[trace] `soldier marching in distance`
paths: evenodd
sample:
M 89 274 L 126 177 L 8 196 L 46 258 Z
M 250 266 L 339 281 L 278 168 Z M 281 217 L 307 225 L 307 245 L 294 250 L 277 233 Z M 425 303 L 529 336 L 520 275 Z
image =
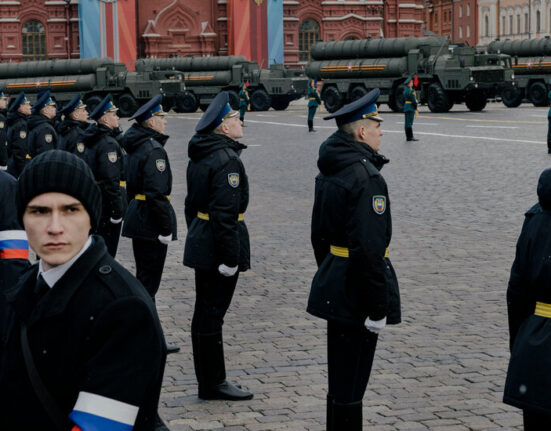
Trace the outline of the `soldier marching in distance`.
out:
M 29 118 L 28 123 L 28 128 L 29 132 L 28 137 L 29 153 L 32 158 L 45 151 L 57 148 L 57 133 L 53 124 L 53 120 L 56 114 L 56 103 L 51 99 L 49 91 L 43 91 L 35 104 L 32 108 L 32 114 Z
M 12 175 L 17 178 L 25 166 L 31 159 L 29 152 L 28 142 L 27 138 L 28 128 L 27 124 L 28 118 L 31 113 L 31 105 L 25 96 L 24 92 L 20 92 L 9 108 L 7 117 L 8 135 L 8 151 L 9 155 L 8 168 L 8 172 Z

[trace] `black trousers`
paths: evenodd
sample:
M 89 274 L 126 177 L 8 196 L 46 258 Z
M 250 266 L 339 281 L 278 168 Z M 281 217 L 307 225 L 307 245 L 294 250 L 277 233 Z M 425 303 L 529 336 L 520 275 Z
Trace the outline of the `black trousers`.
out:
M 96 233 L 102 236 L 106 244 L 109 254 L 114 258 L 115 258 L 119 242 L 122 223 L 114 224 L 110 222 L 110 217 L 102 217 L 100 220 L 99 225 Z
M 191 327 L 192 334 L 203 335 L 211 335 L 221 333 L 225 315 L 230 305 L 238 279 L 239 271 L 233 277 L 226 277 L 220 274 L 217 269 L 209 270 L 205 270 L 195 269 L 196 298 L 194 312 Z
M 523 410 L 524 431 L 538 431 L 545 430 L 549 429 L 551 421 L 551 416 L 537 411 L 527 410 Z
M 156 240 L 146 240 L 133 238 L 132 243 L 133 251 L 136 264 L 136 277 L 144 286 L 153 299 L 153 300 L 159 288 L 166 258 L 168 246 Z
M 344 324 L 333 321 L 328 321 L 328 389 L 328 394 L 335 403 L 345 404 L 362 401 L 370 375 L 377 343 L 378 335 L 370 332 L 362 325 L 352 325 Z

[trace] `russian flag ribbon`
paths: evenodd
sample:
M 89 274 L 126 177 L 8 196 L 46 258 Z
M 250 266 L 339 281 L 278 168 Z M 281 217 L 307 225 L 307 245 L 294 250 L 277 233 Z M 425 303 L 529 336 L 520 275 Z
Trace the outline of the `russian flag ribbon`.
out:
M 0 231 L 0 259 L 28 259 L 29 255 L 29 248 L 27 236 L 25 230 L 8 230 L 4 231 Z
M 131 431 L 134 425 L 138 413 L 139 407 L 96 394 L 81 391 L 73 409 L 68 417 L 83 431 Z

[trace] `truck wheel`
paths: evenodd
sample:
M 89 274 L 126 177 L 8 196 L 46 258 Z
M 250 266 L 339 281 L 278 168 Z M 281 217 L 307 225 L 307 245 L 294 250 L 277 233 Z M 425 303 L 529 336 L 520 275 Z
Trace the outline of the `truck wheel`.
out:
M 139 106 L 135 99 L 129 94 L 123 94 L 118 98 L 119 116 L 122 117 L 129 117 L 135 113 L 138 110 Z
M 252 110 L 257 111 L 266 111 L 270 109 L 271 103 L 271 99 L 269 95 L 262 89 L 258 89 L 253 92 L 250 98 L 250 103 Z
M 238 110 L 239 108 L 239 98 L 238 93 L 232 90 L 227 90 L 228 95 L 229 99 L 229 103 L 232 109 L 234 110 Z
M 85 103 L 87 106 L 87 111 L 92 112 L 103 99 L 102 97 L 95 95 L 94 95 L 85 99 Z
M 177 96 L 175 100 L 174 109 L 175 113 L 188 113 L 195 112 L 199 106 L 199 102 L 197 98 L 194 93 L 186 92 Z
M 369 92 L 361 85 L 357 85 L 359 86 L 354 87 L 351 92 L 350 95 L 350 102 L 356 101 L 357 100 L 366 95 Z
M 468 93 L 465 98 L 465 104 L 467 108 L 471 111 L 476 112 L 482 111 L 486 105 L 487 101 L 486 97 L 483 92 L 474 90 Z
M 326 109 L 330 114 L 336 111 L 343 105 L 344 101 L 341 93 L 335 86 L 329 86 L 323 89 L 321 97 L 324 103 Z
M 501 97 L 503 102 L 506 107 L 518 107 L 522 102 L 523 97 L 522 90 L 515 86 L 508 86 L 503 89 L 501 93 Z
M 450 109 L 450 103 L 449 98 L 445 91 L 439 83 L 431 83 L 428 88 L 428 95 L 427 100 L 428 106 L 431 112 L 437 113 L 446 112 Z
M 395 88 L 393 97 L 394 99 L 394 103 L 393 103 L 396 108 L 397 112 L 403 112 L 404 104 L 405 104 L 404 91 L 407 87 L 406 85 L 402 84 L 400 84 Z
M 528 89 L 528 97 L 531 102 L 537 107 L 542 106 L 547 106 L 547 90 L 545 84 L 540 82 L 532 83 Z
M 272 100 L 271 107 L 275 110 L 280 111 L 284 110 L 288 107 L 290 102 L 288 99 L 278 98 L 272 98 Z

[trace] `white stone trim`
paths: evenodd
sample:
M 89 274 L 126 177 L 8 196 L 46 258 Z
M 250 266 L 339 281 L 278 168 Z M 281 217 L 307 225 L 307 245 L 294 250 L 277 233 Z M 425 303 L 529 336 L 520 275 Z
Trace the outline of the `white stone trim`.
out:
M 20 2 L 18 1 L 0 1 L 0 6 L 16 5 L 20 5 Z
M 345 1 L 341 1 L 327 0 L 320 3 L 323 5 L 347 5 L 345 6 L 352 5 L 369 5 L 383 3 L 376 0 L 367 0 Z
M 66 22 L 66 19 L 64 18 L 49 18 L 48 17 L 47 22 Z
M 383 19 L 382 17 L 363 17 L 352 13 L 339 17 L 326 17 L 321 20 L 324 21 L 341 21 L 346 20 L 351 18 L 355 18 L 364 21 L 379 21 Z
M 399 19 L 399 23 L 419 23 L 421 24 L 425 22 L 423 20 L 407 19 Z
M 63 1 L 55 0 L 48 0 L 50 1 L 45 1 L 44 5 L 45 4 L 47 6 L 64 6 L 67 4 Z
M 284 17 L 283 20 L 286 21 L 299 21 L 299 18 L 297 17 Z
M 227 17 L 219 17 L 218 16 L 217 21 L 227 21 Z
M 0 22 L 19 22 L 21 21 L 17 18 L 0 18 Z

